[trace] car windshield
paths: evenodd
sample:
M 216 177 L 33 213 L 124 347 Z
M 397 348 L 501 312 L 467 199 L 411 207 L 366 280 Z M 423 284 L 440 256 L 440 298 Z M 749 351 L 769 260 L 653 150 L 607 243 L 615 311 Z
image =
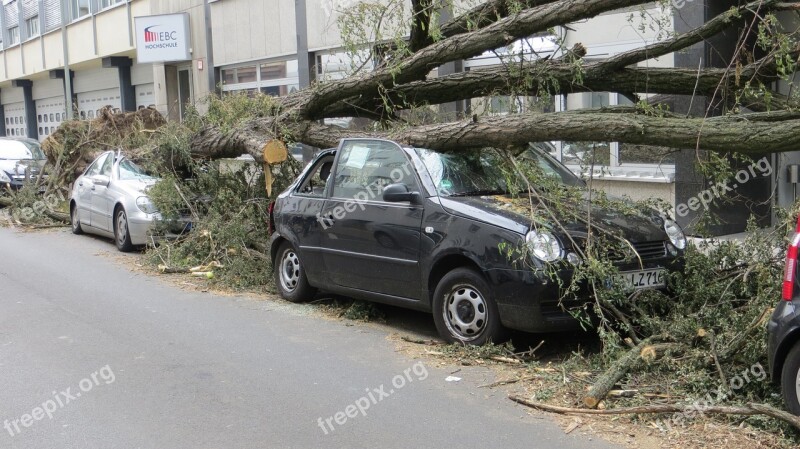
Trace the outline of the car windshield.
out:
M 119 180 L 140 180 L 155 179 L 155 178 L 147 174 L 144 170 L 129 159 L 123 159 L 119 164 Z
M 527 184 L 521 179 L 509 179 L 509 173 L 514 173 L 514 170 L 503 170 L 510 164 L 495 149 L 479 149 L 462 151 L 457 153 L 445 153 L 424 149 L 415 149 L 435 183 L 438 194 L 442 196 L 460 196 L 520 193 L 521 188 L 509 188 L 509 184 L 522 186 Z M 534 143 L 515 155 L 519 165 L 527 170 L 533 170 L 550 178 L 557 184 L 567 186 L 584 187 L 584 183 L 568 169 L 548 155 L 548 146 Z
M 14 140 L 0 140 L 0 159 L 11 160 L 44 160 L 46 157 L 38 144 Z

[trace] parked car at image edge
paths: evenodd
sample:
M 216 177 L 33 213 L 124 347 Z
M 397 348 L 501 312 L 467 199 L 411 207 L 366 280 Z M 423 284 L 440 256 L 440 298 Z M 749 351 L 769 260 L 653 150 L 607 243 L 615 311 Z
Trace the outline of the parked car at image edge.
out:
M 323 151 L 308 165 L 298 179 L 270 205 L 271 249 L 275 279 L 280 295 L 293 302 L 312 298 L 317 289 L 362 299 L 431 312 L 439 332 L 445 340 L 477 344 L 503 340 L 506 329 L 534 332 L 575 330 L 578 322 L 560 306 L 558 285 L 547 275 L 547 266 L 557 266 L 561 279 L 568 279 L 572 272 L 570 263 L 581 262 L 566 237 L 556 231 L 531 228 L 529 215 L 512 212 L 504 203 L 503 176 L 484 158 L 404 147 L 386 140 L 344 139 L 338 148 Z M 663 288 L 666 270 L 679 269 L 686 240 L 678 225 L 655 214 L 651 217 L 626 215 L 594 209 L 594 220 L 621 232 L 636 249 L 644 265 L 629 261 L 618 266 L 631 283 L 643 288 Z M 544 151 L 530 150 L 544 171 L 566 185 L 585 186 L 580 179 Z M 533 269 L 520 269 L 500 250 L 503 245 L 529 245 Z M 579 225 L 569 225 L 575 241 L 586 235 Z
M 160 179 L 147 174 L 138 166 L 119 152 L 108 151 L 100 155 L 87 168 L 82 175 L 75 180 L 70 200 L 70 215 L 73 234 L 89 233 L 113 238 L 118 249 L 124 252 L 131 251 L 134 247 L 147 244 L 150 240 L 149 232 L 161 216 L 147 195 L 147 190 Z M 178 222 L 176 231 L 181 232 L 190 226 L 184 222 Z
M 33 139 L 0 137 L 0 189 L 6 189 L 19 190 L 26 182 L 35 182 L 42 173 L 47 158 L 42 151 L 39 142 Z
M 768 323 L 768 354 L 770 374 L 774 383 L 780 386 L 785 404 L 788 410 L 795 415 L 800 415 L 800 286 L 798 276 L 798 247 L 800 247 L 800 219 L 799 217 L 796 231 L 792 237 L 787 253 L 782 290 L 782 297 Z

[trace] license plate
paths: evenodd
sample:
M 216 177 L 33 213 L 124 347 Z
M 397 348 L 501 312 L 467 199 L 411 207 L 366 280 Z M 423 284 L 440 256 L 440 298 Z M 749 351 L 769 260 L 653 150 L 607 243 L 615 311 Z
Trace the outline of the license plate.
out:
M 662 269 L 653 269 L 651 270 L 647 270 L 624 272 L 620 273 L 623 285 L 634 290 L 654 288 L 662 288 L 666 286 L 666 270 Z

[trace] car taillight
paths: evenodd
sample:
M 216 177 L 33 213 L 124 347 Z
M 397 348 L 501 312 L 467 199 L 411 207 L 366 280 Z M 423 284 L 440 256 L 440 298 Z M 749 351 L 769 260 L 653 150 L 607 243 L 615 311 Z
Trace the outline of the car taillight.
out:
M 798 246 L 800 246 L 800 218 L 798 218 L 798 230 L 792 237 L 792 239 L 787 251 L 783 284 L 782 289 L 782 299 L 786 301 L 792 301 L 794 293 L 794 287 L 796 279 L 798 252 Z
M 275 202 L 270 202 L 268 206 L 268 231 L 270 235 L 274 232 L 274 225 L 273 212 L 274 210 Z

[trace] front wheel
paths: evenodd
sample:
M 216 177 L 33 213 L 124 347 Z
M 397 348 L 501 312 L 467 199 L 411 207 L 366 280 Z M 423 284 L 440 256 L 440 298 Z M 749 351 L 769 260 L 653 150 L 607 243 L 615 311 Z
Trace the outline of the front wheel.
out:
M 299 255 L 292 245 L 288 242 L 284 242 L 279 249 L 274 264 L 274 271 L 275 283 L 280 294 L 284 299 L 295 303 L 310 299 L 315 295 L 316 291 L 308 282 L 304 268 L 301 263 Z
M 79 216 L 77 204 L 73 204 L 70 209 L 70 216 L 71 226 L 73 234 L 79 235 L 83 234 L 82 225 L 81 227 Z
M 451 343 L 457 342 L 465 344 L 481 345 L 491 342 L 498 343 L 507 339 L 507 333 L 501 324 L 499 314 L 490 289 L 483 277 L 473 269 L 459 268 L 450 272 L 441 279 L 434 293 L 433 306 L 434 320 L 438 331 L 442 338 Z
M 800 341 L 789 351 L 784 363 L 781 375 L 781 384 L 783 397 L 787 408 L 790 412 L 796 415 L 800 415 Z
M 116 247 L 123 252 L 128 252 L 132 251 L 133 247 L 130 236 L 127 216 L 125 210 L 120 207 L 115 213 L 114 232 Z

